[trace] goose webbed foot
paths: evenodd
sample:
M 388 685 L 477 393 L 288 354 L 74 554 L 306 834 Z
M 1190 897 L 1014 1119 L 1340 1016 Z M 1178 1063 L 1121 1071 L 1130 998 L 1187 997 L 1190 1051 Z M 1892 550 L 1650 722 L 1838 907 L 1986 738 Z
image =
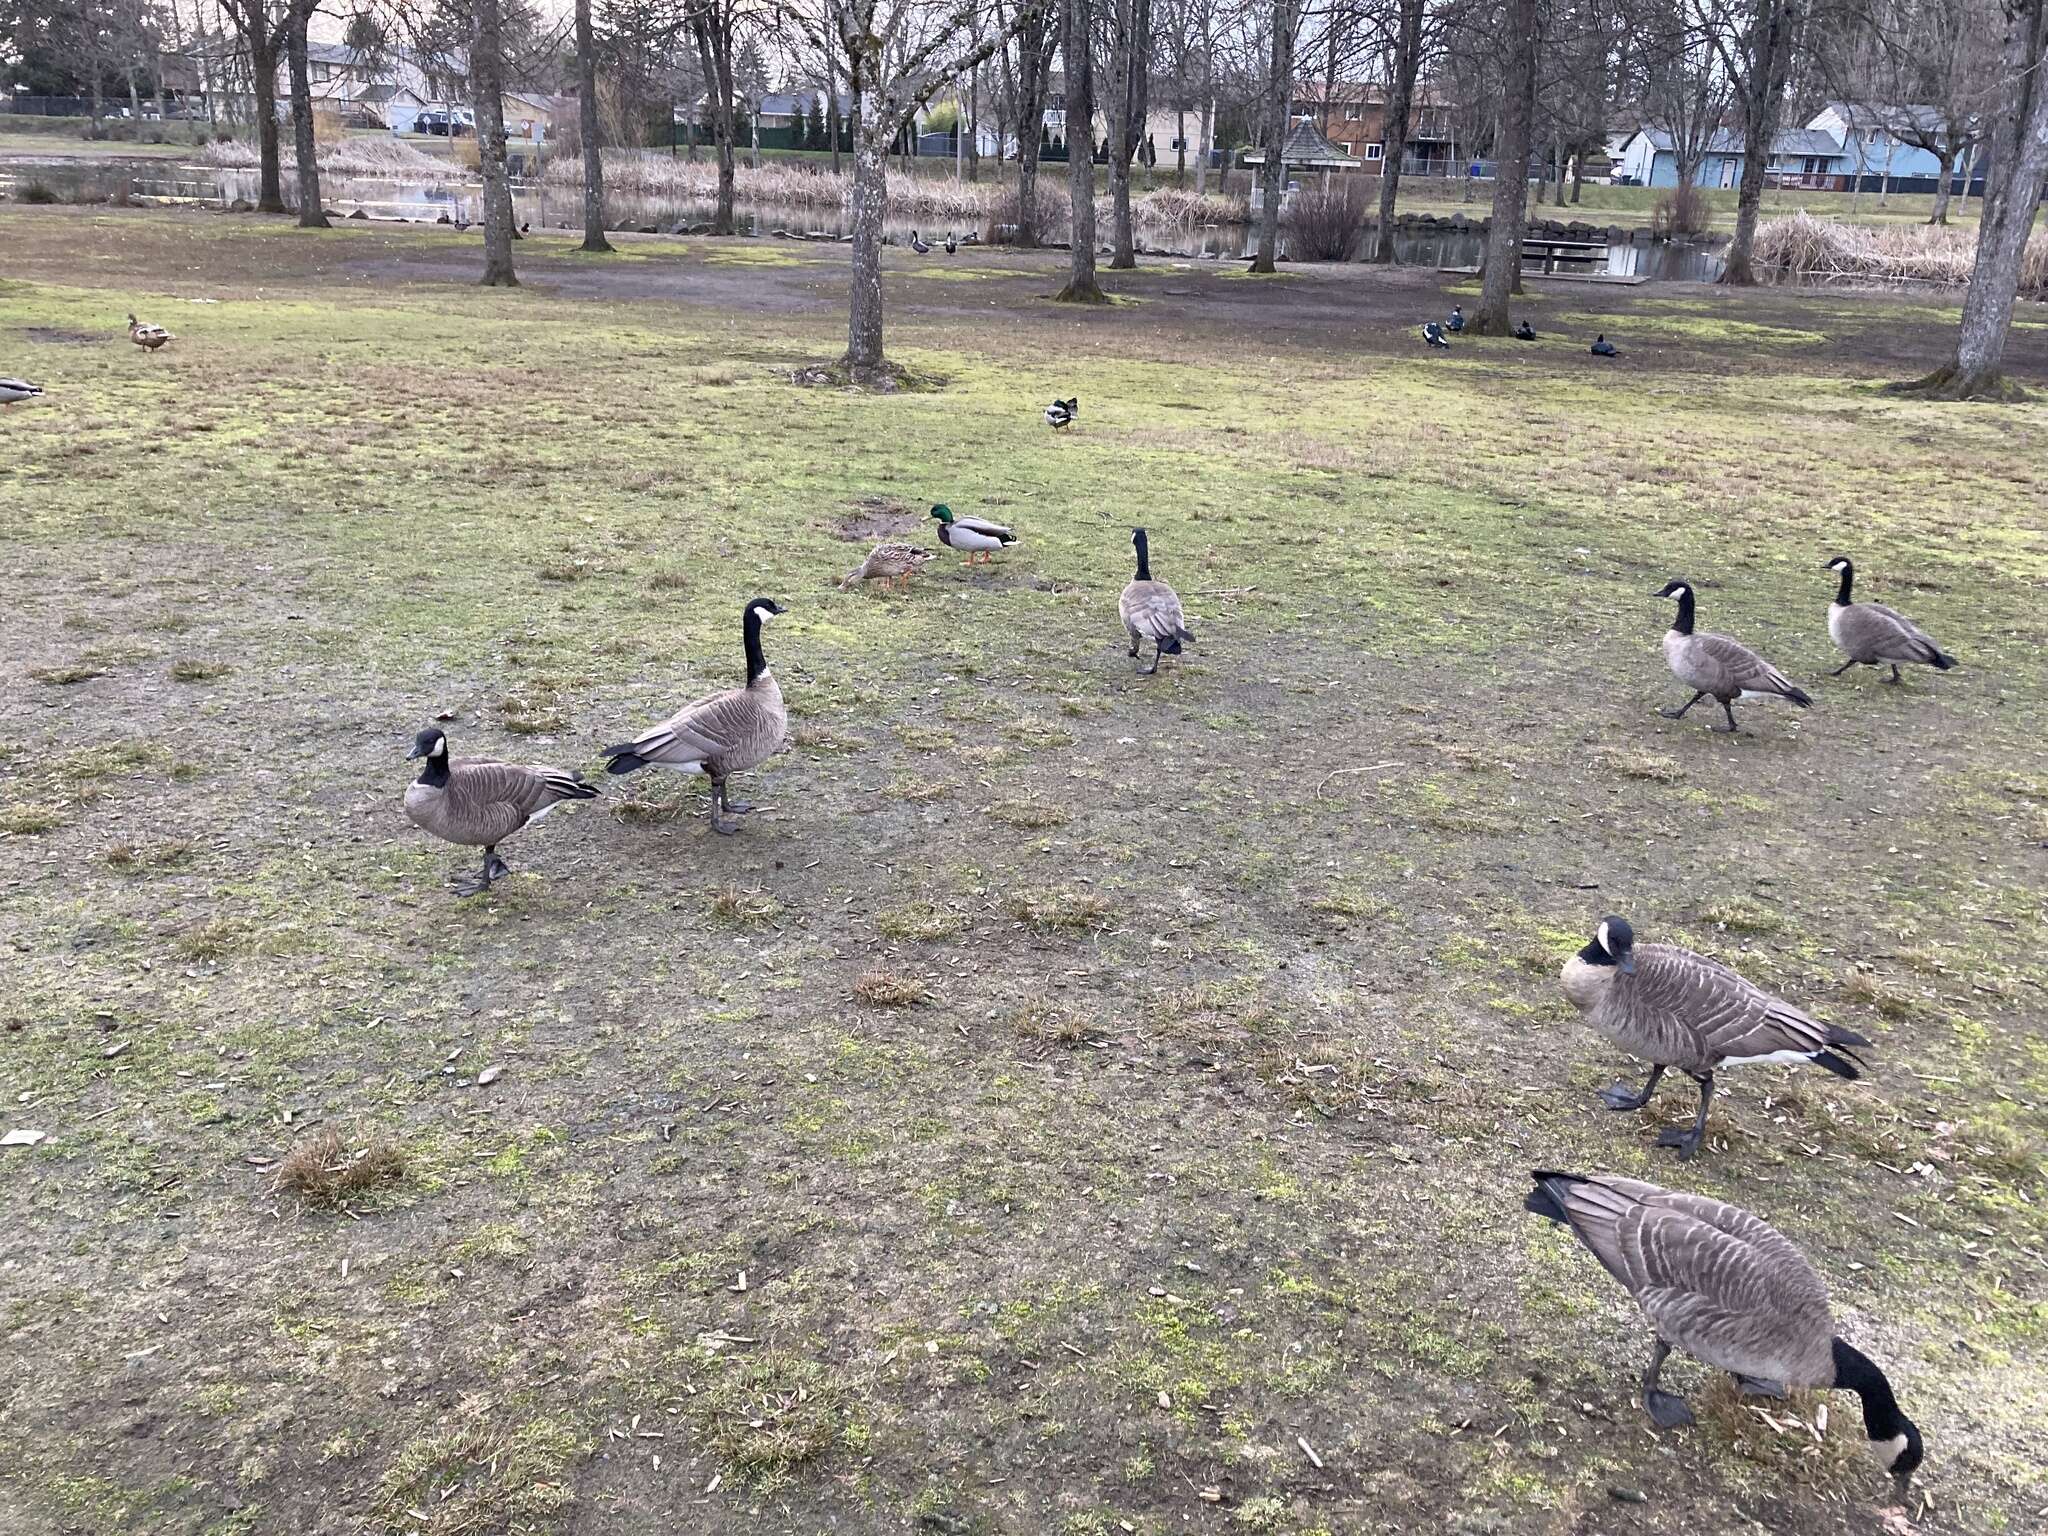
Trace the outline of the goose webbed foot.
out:
M 1657 711 L 1664 718 L 1675 720 L 1680 719 L 1696 704 L 1707 695 L 1702 691 L 1698 691 L 1685 704 L 1674 709 L 1666 708 Z
M 1650 1388 L 1644 1395 L 1644 1406 L 1658 1427 L 1666 1429 L 1678 1428 L 1694 1424 L 1696 1419 L 1683 1399 L 1673 1394 Z
M 1732 711 L 1732 706 L 1727 701 L 1723 701 L 1722 706 L 1726 720 L 1725 724 L 1712 724 L 1710 729 L 1718 733 L 1729 734 L 1738 733 L 1739 729 Z
M 1742 1395 L 1779 1399 L 1784 1399 L 1788 1393 L 1784 1383 L 1768 1379 L 1751 1377 L 1732 1372 L 1739 1386 Z
M 1890 675 L 1885 681 L 1891 684 L 1896 685 L 1902 683 L 1902 676 L 1896 663 L 1891 665 Z
M 1680 1161 L 1687 1161 L 1696 1155 L 1703 1139 L 1703 1132 L 1697 1127 L 1682 1129 L 1672 1127 L 1660 1132 L 1656 1142 L 1658 1146 L 1676 1149 Z
M 1642 1109 L 1649 1103 L 1666 1069 L 1662 1066 L 1655 1066 L 1640 1091 L 1632 1091 L 1624 1083 L 1617 1083 L 1601 1091 L 1600 1098 L 1607 1108 L 1614 1111 L 1633 1111 Z
M 483 893 L 497 880 L 509 874 L 509 866 L 492 850 L 487 849 L 482 866 L 478 874 L 466 877 L 457 877 L 451 881 L 451 888 L 458 897 L 466 898 Z

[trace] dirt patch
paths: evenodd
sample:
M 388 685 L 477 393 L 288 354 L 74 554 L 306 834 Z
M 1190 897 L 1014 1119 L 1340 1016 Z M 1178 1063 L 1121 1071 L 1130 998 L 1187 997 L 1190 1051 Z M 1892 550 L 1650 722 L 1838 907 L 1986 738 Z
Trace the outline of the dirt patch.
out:
M 841 518 L 833 531 L 836 537 L 852 543 L 869 544 L 891 537 L 919 532 L 922 521 L 910 507 L 893 498 L 867 496 L 853 499 L 854 510 Z
M 88 346 L 109 342 L 112 338 L 104 335 L 44 326 L 22 326 L 22 333 L 27 340 L 43 344 L 78 346 Z

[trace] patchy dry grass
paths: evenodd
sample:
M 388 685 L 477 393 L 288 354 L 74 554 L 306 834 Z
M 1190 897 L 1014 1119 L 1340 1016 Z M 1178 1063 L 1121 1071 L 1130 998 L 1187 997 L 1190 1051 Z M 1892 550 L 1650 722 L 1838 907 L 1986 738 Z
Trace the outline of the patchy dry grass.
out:
M 919 977 L 878 969 L 863 973 L 854 983 L 853 992 L 856 1000 L 870 1007 L 885 1008 L 900 1008 L 924 1005 L 932 1001 L 931 988 Z
M 405 1157 L 392 1142 L 376 1137 L 352 1148 L 336 1128 L 323 1127 L 298 1140 L 276 1166 L 273 1183 L 279 1191 L 295 1195 L 312 1205 L 338 1208 L 405 1177 Z

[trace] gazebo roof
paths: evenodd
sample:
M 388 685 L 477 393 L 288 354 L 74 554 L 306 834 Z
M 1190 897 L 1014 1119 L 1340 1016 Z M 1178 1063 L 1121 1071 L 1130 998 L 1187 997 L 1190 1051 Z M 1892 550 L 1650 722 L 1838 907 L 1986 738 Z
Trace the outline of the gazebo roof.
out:
M 1282 154 L 1284 166 L 1296 166 L 1314 169 L 1355 169 L 1361 165 L 1361 160 L 1345 153 L 1327 139 L 1311 121 L 1305 119 L 1295 124 L 1284 142 Z M 1240 161 L 1246 165 L 1263 165 L 1265 161 L 1264 149 L 1256 149 L 1243 155 Z

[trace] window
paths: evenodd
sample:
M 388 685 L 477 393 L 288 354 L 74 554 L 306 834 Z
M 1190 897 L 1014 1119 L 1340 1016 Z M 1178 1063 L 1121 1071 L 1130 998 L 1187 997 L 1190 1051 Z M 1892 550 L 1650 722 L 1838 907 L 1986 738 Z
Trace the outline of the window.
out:
M 1372 143 L 1365 146 L 1364 159 L 1369 162 L 1382 160 L 1384 153 L 1384 146 L 1380 143 Z M 1346 145 L 1347 153 L 1350 149 L 1350 145 Z

